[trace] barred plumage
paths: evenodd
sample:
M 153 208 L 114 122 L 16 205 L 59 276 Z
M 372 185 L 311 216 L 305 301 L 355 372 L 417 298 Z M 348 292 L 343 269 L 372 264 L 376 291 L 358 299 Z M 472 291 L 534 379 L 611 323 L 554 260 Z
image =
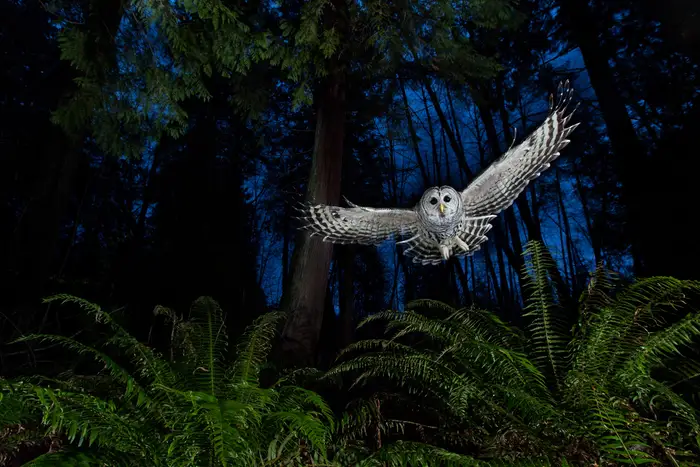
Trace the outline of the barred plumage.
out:
M 544 122 L 520 144 L 510 149 L 471 183 L 462 193 L 465 209 L 468 216 L 478 216 L 498 213 L 510 206 L 531 181 L 538 177 L 560 155 L 560 151 L 570 142 L 567 138 L 579 124 L 567 125 L 576 109 L 566 114 L 573 92 L 568 82 L 559 85 L 559 99 L 555 107 L 550 96 L 550 113 Z
M 484 242 L 488 239 L 486 235 L 492 227 L 490 223 L 497 214 L 510 206 L 532 180 L 538 177 L 559 155 L 561 150 L 569 143 L 568 136 L 579 124 L 567 125 L 576 109 L 567 114 L 566 110 L 573 93 L 568 82 L 559 85 L 557 104 L 550 96 L 550 113 L 544 122 L 520 144 L 510 149 L 480 175 L 461 193 L 448 186 L 428 188 L 418 203 L 413 209 L 383 209 L 358 206 L 348 201 L 349 208 L 335 206 L 306 204 L 301 208 L 303 228 L 310 230 L 312 235 L 322 236 L 324 241 L 343 244 L 350 243 L 376 245 L 392 237 L 406 237 L 397 243 L 407 245 L 406 254 L 413 257 L 414 262 L 425 264 L 436 264 L 453 256 L 468 256 L 479 250 Z

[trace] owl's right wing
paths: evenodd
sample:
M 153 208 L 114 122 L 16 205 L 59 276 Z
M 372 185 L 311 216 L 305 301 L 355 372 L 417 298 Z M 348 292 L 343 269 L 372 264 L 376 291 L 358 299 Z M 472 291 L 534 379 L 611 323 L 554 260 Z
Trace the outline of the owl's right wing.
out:
M 311 236 L 320 235 L 324 241 L 342 244 L 353 244 L 376 245 L 392 237 L 399 236 L 415 236 L 419 230 L 418 214 L 413 209 L 393 209 L 373 208 L 358 206 L 348 201 L 349 208 L 319 204 L 319 205 L 305 204 L 300 210 L 302 214 L 298 217 L 303 223 L 301 228 L 311 231 Z
M 504 155 L 491 165 L 462 192 L 462 196 L 465 212 L 469 217 L 476 217 L 497 214 L 511 205 L 531 181 L 538 177 L 559 155 L 561 150 L 569 143 L 568 136 L 579 124 L 568 125 L 575 109 L 567 114 L 567 108 L 573 93 L 568 81 L 560 85 L 557 105 L 550 104 L 550 113 L 543 123 L 520 144 L 508 150 Z

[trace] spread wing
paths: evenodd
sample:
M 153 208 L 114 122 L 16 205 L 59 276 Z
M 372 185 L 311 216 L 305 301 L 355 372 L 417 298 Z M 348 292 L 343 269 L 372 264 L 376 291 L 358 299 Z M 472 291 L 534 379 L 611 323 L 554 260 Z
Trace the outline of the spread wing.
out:
M 343 244 L 353 243 L 357 244 L 376 245 L 394 236 L 413 236 L 419 232 L 419 223 L 417 213 L 411 209 L 391 209 L 371 208 L 354 205 L 348 201 L 349 208 L 321 204 L 317 205 L 305 204 L 300 210 L 302 214 L 299 218 L 303 223 L 301 228 L 311 231 L 311 235 L 322 236 L 324 241 Z
M 559 155 L 561 150 L 569 143 L 568 136 L 579 124 L 567 125 L 576 109 L 566 114 L 567 107 L 570 102 L 573 91 L 567 82 L 559 85 L 557 106 L 552 105 L 550 95 L 550 113 L 545 121 L 519 145 L 510 149 L 472 182 L 462 193 L 462 197 L 466 216 L 473 217 L 497 214 L 510 206 L 532 180 L 538 177 Z

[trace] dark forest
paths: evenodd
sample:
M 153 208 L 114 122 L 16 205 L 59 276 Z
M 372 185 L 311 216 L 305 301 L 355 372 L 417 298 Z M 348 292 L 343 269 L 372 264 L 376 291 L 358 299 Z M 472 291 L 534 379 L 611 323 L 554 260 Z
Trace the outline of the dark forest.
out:
M 697 233 L 700 115 L 700 2 L 693 0 L 244 0 L 0 0 L 0 466 L 536 466 L 700 465 L 700 244 Z M 563 82 L 571 88 L 569 145 L 495 219 L 478 252 L 420 265 L 392 238 L 378 245 L 330 243 L 302 228 L 298 208 L 302 203 L 412 209 L 428 187 L 449 185 L 461 192 L 504 153 L 524 142 L 546 121 Z

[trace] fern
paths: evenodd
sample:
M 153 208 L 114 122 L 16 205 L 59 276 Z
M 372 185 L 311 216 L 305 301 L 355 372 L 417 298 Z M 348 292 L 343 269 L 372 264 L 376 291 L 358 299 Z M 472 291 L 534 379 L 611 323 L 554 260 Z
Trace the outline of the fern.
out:
M 81 465 L 92 462 L 102 465 L 211 465 L 234 466 L 259 465 L 262 453 L 274 453 L 274 465 L 302 465 L 308 455 L 322 463 L 327 461 L 327 451 L 334 428 L 332 412 L 323 399 L 313 391 L 280 383 L 271 388 L 261 388 L 257 377 L 275 335 L 276 325 L 283 315 L 276 313 L 261 316 L 246 332 L 238 348 L 239 352 L 232 363 L 227 358 L 227 336 L 222 310 L 212 298 L 202 297 L 194 302 L 188 319 L 181 318 L 171 310 L 159 308 L 155 312 L 165 316 L 173 325 L 172 362 L 167 360 L 129 335 L 109 314 L 96 305 L 75 297 L 60 295 L 46 300 L 76 304 L 111 330 L 112 336 L 107 343 L 115 344 L 130 356 L 136 370 L 135 375 L 118 365 L 105 353 L 65 337 L 45 335 L 25 336 L 23 340 L 38 339 L 60 344 L 76 352 L 90 355 L 102 362 L 108 371 L 101 376 L 114 386 L 121 386 L 125 390 L 108 397 L 95 391 L 90 379 L 68 374 L 57 380 L 41 378 L 38 383 L 26 380 L 11 382 L 0 381 L 0 420 L 17 423 L 35 420 L 45 427 L 48 432 L 65 435 L 69 443 L 58 452 L 46 454 L 36 459 L 33 465 Z
M 530 293 L 523 317 L 531 317 L 532 321 L 528 327 L 530 342 L 530 350 L 533 361 L 543 373 L 551 375 L 550 381 L 558 388 L 565 369 L 567 340 L 561 310 L 555 305 L 554 286 L 549 276 L 551 270 L 557 267 L 542 244 L 532 241 L 525 248 L 526 261 L 523 272 L 523 288 Z
M 700 374 L 696 359 L 687 359 L 700 331 L 700 315 L 693 311 L 679 318 L 680 309 L 698 289 L 698 283 L 661 277 L 642 279 L 623 288 L 611 272 L 597 269 L 576 310 L 564 310 L 553 280 L 556 266 L 542 244 L 528 244 L 524 286 L 527 292 L 528 341 L 490 312 L 469 308 L 454 310 L 447 304 L 423 300 L 409 304 L 407 312 L 388 311 L 369 316 L 361 324 L 385 322 L 386 338 L 360 341 L 343 350 L 337 364 L 324 375 L 328 380 L 351 374 L 354 381 L 351 390 L 370 381 L 375 385 L 394 389 L 392 399 L 417 407 L 425 417 L 434 415 L 445 424 L 431 439 L 444 443 L 446 450 L 430 451 L 438 446 L 410 445 L 417 450 L 410 461 L 420 466 L 429 452 L 447 466 L 453 459 L 461 465 L 495 465 L 488 457 L 508 457 L 507 464 L 568 465 L 569 445 L 579 446 L 587 459 L 620 464 L 659 464 L 662 458 L 674 465 L 691 465 L 688 460 L 699 453 L 698 411 L 673 389 L 673 381 L 656 380 L 654 372 L 675 359 L 683 358 L 683 365 L 675 365 L 679 383 Z M 375 413 L 372 408 L 360 403 L 357 423 L 343 423 L 343 439 L 354 439 L 392 416 L 387 413 Z M 482 456 L 470 458 L 457 454 L 466 436 L 449 431 L 478 425 L 484 433 L 470 440 L 478 445 Z M 408 443 L 383 447 L 385 453 L 402 448 L 409 457 Z M 573 333 L 566 332 L 566 322 L 577 323 Z M 410 420 L 402 420 L 402 427 L 410 426 Z

